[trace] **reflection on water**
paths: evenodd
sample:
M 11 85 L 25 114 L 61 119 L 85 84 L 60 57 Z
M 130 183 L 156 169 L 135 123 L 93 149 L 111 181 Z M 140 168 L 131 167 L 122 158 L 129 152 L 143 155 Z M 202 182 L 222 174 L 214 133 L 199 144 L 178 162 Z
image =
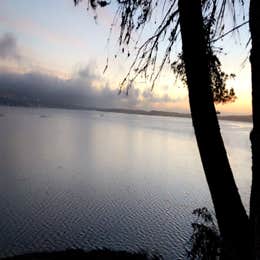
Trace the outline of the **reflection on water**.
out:
M 1 174 L 0 179 L 0 257 L 34 251 L 57 250 L 68 248 L 80 248 L 89 249 L 97 247 L 132 250 L 140 248 L 158 252 L 167 259 L 183 259 L 185 242 L 191 234 L 191 211 L 198 207 L 212 207 L 199 156 L 190 119 L 104 113 L 101 117 L 99 112 L 49 109 L 7 108 L 1 107 L 0 112 L 6 116 L 0 118 L 0 134 L 1 138 L 0 155 Z M 248 205 L 250 178 L 250 146 L 248 136 L 251 127 L 249 123 L 226 122 L 221 123 L 227 149 L 244 203 Z

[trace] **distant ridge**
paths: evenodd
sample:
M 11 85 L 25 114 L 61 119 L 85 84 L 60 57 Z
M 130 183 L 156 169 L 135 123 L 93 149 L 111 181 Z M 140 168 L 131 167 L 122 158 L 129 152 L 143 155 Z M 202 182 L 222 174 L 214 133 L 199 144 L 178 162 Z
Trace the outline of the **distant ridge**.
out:
M 230 115 L 226 116 L 218 116 L 219 119 L 222 120 L 236 121 L 247 122 L 252 122 L 252 115 Z
M 121 109 L 108 109 L 96 108 L 93 110 L 104 112 L 124 113 L 131 114 L 151 115 L 152 116 L 159 116 L 174 117 L 191 118 L 191 115 L 187 113 L 170 112 L 157 110 L 152 110 L 148 111 L 144 110 Z M 218 115 L 218 118 L 221 120 L 237 121 L 246 122 L 252 122 L 252 116 L 250 115 L 232 115 L 222 116 Z
M 96 108 L 93 110 L 104 112 L 122 113 L 129 114 L 135 114 L 146 115 L 159 116 L 174 117 L 178 117 L 191 118 L 191 115 L 186 113 L 171 112 L 156 110 L 152 110 L 148 111 L 144 110 L 124 109 L 114 109 L 104 108 L 106 109 L 100 108 Z
M 145 115 L 152 116 L 176 117 L 185 118 L 191 118 L 191 115 L 187 113 L 169 112 L 168 111 L 154 110 L 147 111 L 147 110 L 126 109 L 120 108 L 108 108 L 90 107 L 79 105 L 52 104 L 42 105 L 31 103 L 27 103 L 25 104 L 21 102 L 21 103 L 15 102 L 17 103 L 10 103 L 12 102 L 7 103 L 1 102 L 1 98 L 0 101 L 0 105 L 5 106 L 27 107 L 44 108 L 53 108 L 64 109 L 83 110 L 87 110 L 105 112 L 109 112 L 127 114 Z M 218 115 L 218 118 L 221 120 L 237 121 L 244 122 L 252 122 L 252 116 L 250 115 L 232 115 L 222 116 Z

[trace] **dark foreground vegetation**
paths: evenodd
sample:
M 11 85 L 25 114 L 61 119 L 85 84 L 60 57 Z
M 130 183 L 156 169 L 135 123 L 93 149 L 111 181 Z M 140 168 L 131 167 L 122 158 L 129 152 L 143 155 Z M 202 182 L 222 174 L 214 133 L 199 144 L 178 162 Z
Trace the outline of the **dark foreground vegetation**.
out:
M 162 258 L 158 256 L 152 255 L 151 256 L 144 252 L 134 252 L 118 251 L 114 251 L 107 249 L 99 249 L 90 251 L 86 251 L 78 249 L 73 249 L 75 250 L 68 250 L 57 252 L 50 252 L 36 253 L 28 254 L 17 256 L 6 258 L 4 259 L 13 260 L 46 260 L 71 259 L 75 259 L 79 260 L 84 259 L 99 259 L 97 260 L 109 259 L 120 260 L 118 259 L 131 260 L 153 260 L 162 259 Z

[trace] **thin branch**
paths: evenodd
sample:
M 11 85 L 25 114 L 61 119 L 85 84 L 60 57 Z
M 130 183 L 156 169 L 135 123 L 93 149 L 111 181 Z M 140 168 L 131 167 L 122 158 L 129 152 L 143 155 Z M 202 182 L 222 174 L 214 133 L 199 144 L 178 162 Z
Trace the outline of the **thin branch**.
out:
M 211 43 L 217 42 L 219 40 L 225 37 L 234 31 L 249 23 L 249 21 L 245 21 L 247 22 L 244 22 L 241 24 L 233 28 L 220 36 L 218 38 L 211 40 Z

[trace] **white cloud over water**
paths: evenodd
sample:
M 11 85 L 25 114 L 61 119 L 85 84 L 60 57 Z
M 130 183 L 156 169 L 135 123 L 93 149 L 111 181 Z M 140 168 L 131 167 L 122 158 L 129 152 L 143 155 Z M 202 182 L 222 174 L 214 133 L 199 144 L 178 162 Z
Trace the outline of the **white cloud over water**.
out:
M 23 98 L 24 97 L 30 100 L 38 100 L 45 104 L 72 105 L 79 105 L 89 107 L 118 108 L 154 108 L 153 104 L 169 102 L 175 103 L 181 101 L 180 98 L 173 99 L 166 94 L 163 96 L 157 96 L 149 90 L 141 90 L 134 87 L 129 91 L 129 95 L 127 96 L 123 93 L 118 96 L 118 89 L 112 88 L 109 83 L 104 83 L 104 79 L 98 74 L 94 73 L 95 69 L 90 66 L 90 65 L 80 69 L 69 79 L 61 79 L 55 76 L 37 72 L 23 73 L 25 74 L 0 72 L 0 96 L 6 95 Z

